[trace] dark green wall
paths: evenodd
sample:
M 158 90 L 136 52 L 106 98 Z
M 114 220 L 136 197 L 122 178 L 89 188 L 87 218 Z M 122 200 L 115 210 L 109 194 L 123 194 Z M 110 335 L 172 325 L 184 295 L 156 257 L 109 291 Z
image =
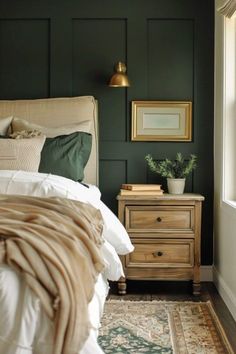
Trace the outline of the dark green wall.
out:
M 209 0 L 81 0 L 0 0 L 0 99 L 7 99 L 53 97 L 60 96 L 93 95 L 98 99 L 99 105 L 100 135 L 100 188 L 103 194 L 103 200 L 116 212 L 117 206 L 115 198 L 122 182 L 161 182 L 165 187 L 165 182 L 148 171 L 143 158 L 149 152 L 157 159 L 168 157 L 173 158 L 178 151 L 197 154 L 199 159 L 198 168 L 187 181 L 187 191 L 201 193 L 206 197 L 203 209 L 202 248 L 202 264 L 212 264 L 213 182 L 213 86 L 214 0 Z M 191 100 L 193 104 L 193 142 L 130 142 L 131 119 L 130 104 L 132 100 Z M 114 89 L 106 86 L 113 69 L 113 65 L 119 60 L 126 62 L 132 86 L 127 89 Z

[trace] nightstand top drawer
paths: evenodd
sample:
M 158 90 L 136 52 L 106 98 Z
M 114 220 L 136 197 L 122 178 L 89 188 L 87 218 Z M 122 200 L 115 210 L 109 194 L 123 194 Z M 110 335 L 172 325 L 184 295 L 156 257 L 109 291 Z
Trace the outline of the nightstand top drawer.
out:
M 125 226 L 128 232 L 141 232 L 170 231 L 170 230 L 177 231 L 186 231 L 193 232 L 194 222 L 194 207 L 188 206 L 181 207 L 159 206 L 126 206 L 125 210 L 126 217 L 125 222 Z

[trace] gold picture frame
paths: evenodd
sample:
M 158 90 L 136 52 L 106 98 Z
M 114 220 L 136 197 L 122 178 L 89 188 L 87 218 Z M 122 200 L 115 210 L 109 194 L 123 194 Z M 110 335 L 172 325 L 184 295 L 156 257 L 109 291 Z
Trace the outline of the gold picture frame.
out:
M 132 114 L 131 141 L 192 141 L 192 101 L 132 101 Z

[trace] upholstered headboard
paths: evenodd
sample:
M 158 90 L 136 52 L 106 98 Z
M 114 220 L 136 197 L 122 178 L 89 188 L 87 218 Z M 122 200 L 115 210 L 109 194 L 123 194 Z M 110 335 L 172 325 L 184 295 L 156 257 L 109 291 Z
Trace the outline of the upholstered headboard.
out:
M 97 108 L 97 104 L 93 96 L 81 96 L 79 97 L 57 98 L 26 100 L 0 100 L 0 119 L 10 116 L 21 118 L 33 123 L 50 127 L 57 127 L 73 123 L 77 123 L 88 120 L 91 120 L 91 133 L 93 136 L 93 141 L 91 154 L 85 169 L 85 176 L 84 181 L 93 184 L 98 185 L 98 131 Z

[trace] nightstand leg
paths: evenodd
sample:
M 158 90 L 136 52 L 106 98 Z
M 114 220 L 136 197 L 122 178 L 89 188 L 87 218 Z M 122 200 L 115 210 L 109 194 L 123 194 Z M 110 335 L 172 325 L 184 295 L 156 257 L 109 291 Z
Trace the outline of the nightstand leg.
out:
M 126 293 L 127 286 L 126 282 L 126 278 L 122 277 L 121 277 L 118 282 L 118 294 L 121 295 L 125 295 Z
M 192 284 L 193 288 L 193 295 L 198 296 L 200 295 L 201 286 L 200 282 L 193 282 L 193 286 Z

